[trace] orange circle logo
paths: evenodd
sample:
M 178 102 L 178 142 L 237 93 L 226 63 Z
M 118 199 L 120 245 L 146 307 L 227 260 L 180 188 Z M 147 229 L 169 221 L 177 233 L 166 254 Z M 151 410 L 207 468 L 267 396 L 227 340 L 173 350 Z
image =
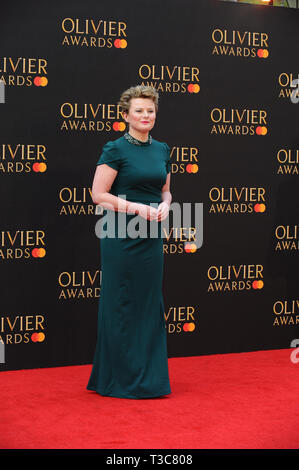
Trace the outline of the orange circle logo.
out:
M 186 167 L 186 171 L 189 173 L 197 173 L 198 171 L 198 165 L 196 164 L 188 164 Z
M 46 163 L 42 162 L 39 164 L 39 172 L 45 172 L 47 168 L 47 167 Z
M 267 128 L 264 126 L 257 126 L 256 130 L 256 134 L 259 135 L 266 135 L 267 133 Z
M 187 88 L 188 92 L 191 93 L 198 93 L 200 90 L 200 86 L 197 84 L 189 84 Z
M 45 334 L 41 332 L 42 333 L 33 333 L 31 336 L 31 340 L 34 342 L 43 342 L 45 338 Z
M 34 78 L 33 82 L 35 86 L 40 86 L 44 87 L 47 86 L 48 82 L 48 79 L 46 77 L 42 77 L 38 76 Z
M 114 45 L 116 48 L 120 48 L 123 49 L 127 47 L 127 41 L 124 39 L 117 39 L 114 41 Z
M 186 253 L 195 253 L 197 249 L 197 247 L 195 243 L 187 243 L 189 242 L 185 243 L 185 248 L 184 246 Z
M 45 256 L 46 252 L 47 251 L 43 248 L 34 248 L 32 251 L 32 256 L 36 258 L 41 258 Z
M 114 131 L 124 131 L 126 127 L 125 123 L 123 122 L 119 122 L 115 121 L 112 126 Z
M 261 280 L 256 280 L 252 282 L 252 285 L 253 289 L 262 289 L 264 285 L 264 282 Z
M 188 323 L 184 323 L 183 328 L 184 331 L 187 332 L 191 332 L 195 330 L 195 324 L 192 322 Z
M 42 162 L 41 163 L 35 162 L 32 166 L 33 171 L 36 172 L 45 172 L 47 168 L 47 167 L 46 163 Z
M 258 49 L 257 54 L 258 57 L 261 58 L 267 58 L 269 55 L 269 51 L 266 49 Z
M 261 204 L 258 203 L 254 205 L 254 210 L 255 212 L 259 212 L 261 213 L 265 212 L 266 208 L 265 204 L 261 203 L 263 204 Z

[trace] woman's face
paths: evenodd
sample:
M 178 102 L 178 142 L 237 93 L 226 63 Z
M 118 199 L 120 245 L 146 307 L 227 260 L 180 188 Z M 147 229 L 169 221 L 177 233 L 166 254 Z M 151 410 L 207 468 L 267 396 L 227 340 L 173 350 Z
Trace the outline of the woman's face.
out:
M 154 127 L 156 116 L 155 103 L 149 98 L 132 98 L 130 101 L 130 105 L 128 113 L 123 113 L 124 118 L 127 123 L 129 123 L 129 129 L 132 130 L 143 133 L 147 133 Z

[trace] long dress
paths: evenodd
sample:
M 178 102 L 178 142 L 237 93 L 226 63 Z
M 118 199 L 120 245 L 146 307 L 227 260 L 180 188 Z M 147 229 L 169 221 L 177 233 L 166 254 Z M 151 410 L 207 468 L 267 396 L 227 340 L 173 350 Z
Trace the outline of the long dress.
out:
M 162 289 L 164 260 L 163 249 L 163 239 L 161 235 L 161 222 L 145 220 L 138 215 L 117 212 L 104 208 L 102 221 L 107 220 L 102 226 L 102 232 L 107 229 L 109 221 L 115 224 L 115 237 L 100 237 L 100 249 L 102 278 L 98 314 L 98 334 L 92 369 L 87 388 L 104 396 L 138 399 L 163 396 L 171 393 L 168 367 L 167 340 Z M 145 204 L 156 203 L 155 208 L 161 201 L 161 190 L 170 171 L 170 149 L 166 143 L 154 140 L 135 145 L 123 136 L 113 141 L 109 141 L 104 147 L 97 164 L 106 164 L 119 171 L 109 192 L 126 200 Z M 137 231 L 137 237 L 131 237 L 130 220 Z M 138 227 L 143 228 L 143 236 L 138 236 Z M 127 226 L 127 232 L 124 237 L 124 221 Z M 158 232 L 158 237 L 149 235 Z M 146 236 L 144 236 L 144 223 L 146 227 Z M 139 218 L 140 226 L 135 224 Z

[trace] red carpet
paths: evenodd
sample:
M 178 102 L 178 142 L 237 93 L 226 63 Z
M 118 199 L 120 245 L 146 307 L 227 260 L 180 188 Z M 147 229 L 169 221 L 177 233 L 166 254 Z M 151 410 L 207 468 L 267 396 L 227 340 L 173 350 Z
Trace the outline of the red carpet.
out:
M 18 371 L 0 372 L 1 385 L 0 394 L 0 449 L 193 449 L 295 449 L 299 447 L 299 363 L 295 364 L 290 361 L 291 349 L 283 350 L 182 358 L 173 358 L 169 360 L 170 376 L 173 393 L 167 397 L 143 400 L 134 400 L 103 397 L 85 389 L 92 366 L 76 366 Z

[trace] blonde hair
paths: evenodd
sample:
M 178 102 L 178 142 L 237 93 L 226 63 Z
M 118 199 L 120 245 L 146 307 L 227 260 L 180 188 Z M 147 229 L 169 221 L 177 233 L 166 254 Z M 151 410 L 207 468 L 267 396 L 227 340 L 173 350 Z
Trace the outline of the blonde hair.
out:
M 121 112 L 127 113 L 129 112 L 130 102 L 132 98 L 149 98 L 154 102 L 156 111 L 157 113 L 158 107 L 158 103 L 159 95 L 155 88 L 151 86 L 137 85 L 138 86 L 131 87 L 123 92 L 118 103 L 121 108 Z

